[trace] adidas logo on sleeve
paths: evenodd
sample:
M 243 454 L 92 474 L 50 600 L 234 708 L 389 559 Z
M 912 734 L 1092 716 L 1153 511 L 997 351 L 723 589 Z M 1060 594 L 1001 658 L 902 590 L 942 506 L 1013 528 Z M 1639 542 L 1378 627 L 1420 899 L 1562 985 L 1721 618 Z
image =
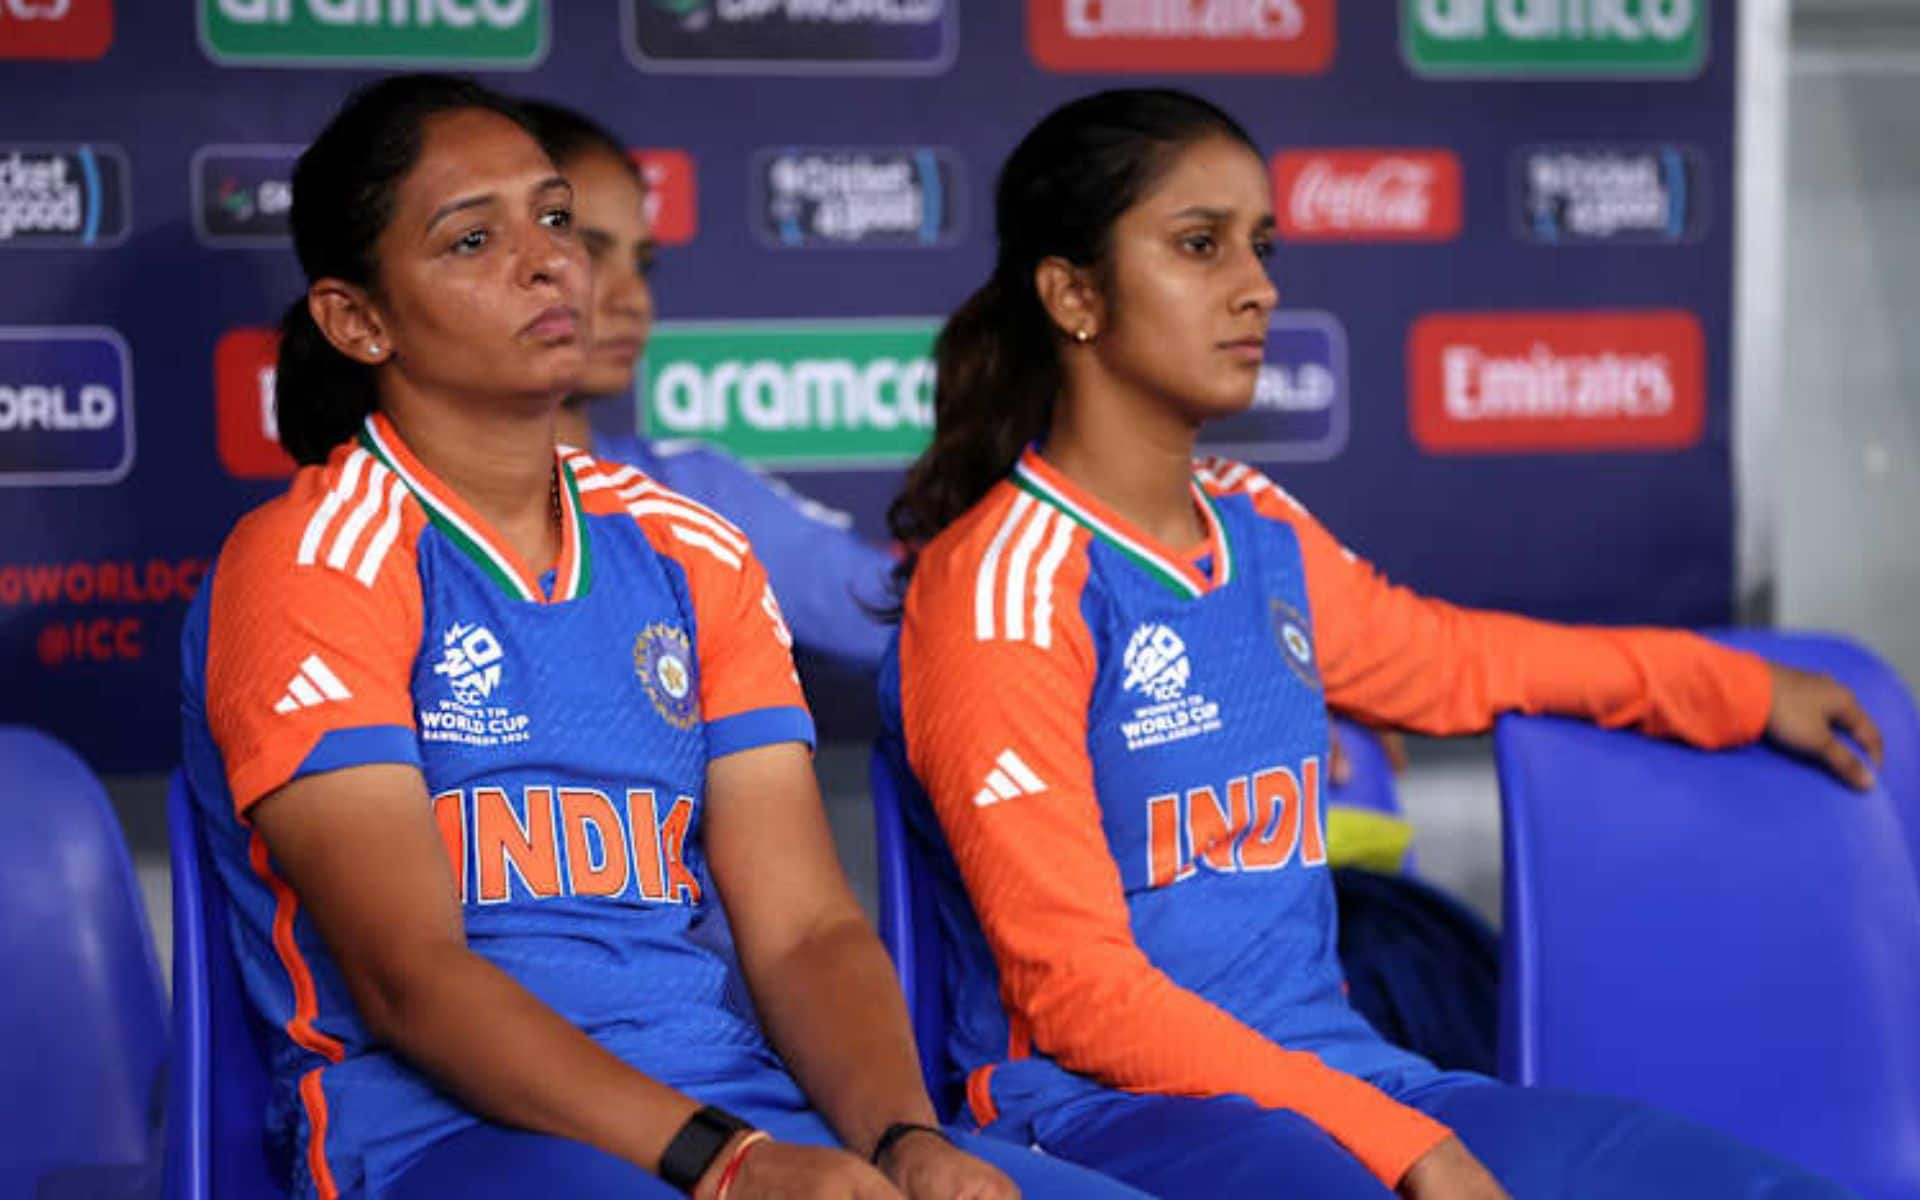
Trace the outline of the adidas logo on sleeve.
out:
M 274 712 L 282 715 L 332 702 L 351 699 L 352 693 L 317 655 L 309 655 L 289 682 L 284 694 L 274 706 Z
M 1012 749 L 1006 749 L 995 759 L 996 766 L 988 773 L 985 784 L 973 798 L 976 807 L 985 807 L 1024 795 L 1036 795 L 1048 791 L 1047 786 Z

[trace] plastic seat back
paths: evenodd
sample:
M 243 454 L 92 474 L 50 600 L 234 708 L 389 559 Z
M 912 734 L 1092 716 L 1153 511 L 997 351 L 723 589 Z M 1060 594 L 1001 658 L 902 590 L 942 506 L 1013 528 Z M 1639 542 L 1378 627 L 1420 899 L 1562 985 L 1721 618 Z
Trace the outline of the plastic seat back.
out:
M 874 810 L 881 937 L 895 964 L 907 1002 L 926 1086 L 942 1119 L 951 1118 L 959 1109 L 960 1097 L 947 1061 L 951 1014 L 945 980 L 944 945 L 926 850 L 908 819 L 905 806 L 920 794 L 897 739 L 882 738 L 875 743 L 870 762 L 870 786 Z
M 147 918 L 122 831 L 101 782 L 75 753 L 51 736 L 23 727 L 0 727 L 0 770 L 10 827 L 0 842 L 0 952 L 8 978 L 0 990 L 0 1096 L 6 1100 L 6 1119 L 0 1122 L 0 1195 L 107 1197 L 146 1194 L 158 1177 L 166 1052 L 165 999 Z
M 174 1038 L 176 1065 L 171 1085 L 172 1117 L 168 1133 L 167 1193 L 171 1200 L 215 1200 L 286 1196 L 289 1190 L 270 1153 L 265 1125 L 272 1073 L 261 1026 L 249 1008 L 229 932 L 227 895 L 214 867 L 183 771 L 174 774 L 168 794 L 168 814 L 174 919 Z
M 1511 1081 L 1632 1096 L 1690 1116 L 1876 1196 L 1920 1195 L 1920 890 L 1897 805 L 1885 786 L 1855 794 L 1818 768 L 1760 745 L 1716 754 L 1555 718 L 1507 717 L 1495 731 L 1505 826 L 1505 922 L 1501 1070 Z M 1744 634 L 1730 639 L 1775 657 L 1821 666 L 1854 687 L 1885 729 L 1911 718 L 1911 701 L 1873 656 L 1835 639 Z

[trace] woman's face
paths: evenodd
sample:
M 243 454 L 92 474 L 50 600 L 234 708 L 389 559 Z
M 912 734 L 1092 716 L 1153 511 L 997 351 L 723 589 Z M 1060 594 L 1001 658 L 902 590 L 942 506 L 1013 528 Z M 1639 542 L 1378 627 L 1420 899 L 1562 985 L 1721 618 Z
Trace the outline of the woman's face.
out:
M 1269 179 L 1260 157 L 1235 140 L 1214 136 L 1183 149 L 1156 183 L 1116 221 L 1110 235 L 1105 316 L 1092 349 L 1111 378 L 1173 402 L 1189 420 L 1199 421 L 1244 410 L 1251 402 L 1263 358 L 1264 340 L 1279 295 L 1266 269 L 1274 231 Z
M 633 169 L 604 151 L 591 150 L 561 165 L 574 190 L 576 228 L 591 263 L 593 339 L 580 391 L 591 396 L 630 392 L 636 363 L 643 353 L 653 318 L 653 301 L 647 279 L 656 252 L 645 210 L 643 190 Z
M 376 246 L 380 285 L 375 301 L 393 357 L 390 363 L 416 387 L 452 393 L 508 394 L 546 399 L 574 391 L 585 369 L 590 335 L 587 257 L 572 227 L 572 192 L 533 137 L 508 119 L 482 109 L 438 115 L 427 122 L 420 157 L 398 188 L 392 215 Z

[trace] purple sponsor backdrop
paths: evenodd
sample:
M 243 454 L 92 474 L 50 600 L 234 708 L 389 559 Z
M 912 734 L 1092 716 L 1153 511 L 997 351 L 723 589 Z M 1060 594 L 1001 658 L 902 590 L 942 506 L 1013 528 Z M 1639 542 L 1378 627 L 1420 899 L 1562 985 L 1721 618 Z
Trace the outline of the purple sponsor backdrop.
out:
M 1335 62 L 1325 75 L 1107 76 L 1047 74 L 1029 55 L 1022 4 L 956 3 L 932 25 L 794 33 L 802 62 L 781 63 L 778 31 L 699 29 L 683 0 L 571 0 L 551 6 L 546 56 L 533 69 L 484 73 L 493 84 L 588 109 L 634 145 L 686 149 L 698 165 L 698 236 L 665 252 L 655 283 L 663 319 L 884 317 L 948 312 L 984 276 L 991 259 L 990 191 L 996 167 L 1020 133 L 1050 106 L 1104 84 L 1147 81 L 1193 88 L 1239 115 L 1265 149 L 1400 147 L 1449 150 L 1460 162 L 1462 226 L 1446 240 L 1283 241 L 1274 266 L 1285 303 L 1264 396 L 1275 420 L 1220 435 L 1245 450 L 1283 436 L 1262 463 L 1352 546 L 1398 579 L 1446 598 L 1565 619 L 1710 623 L 1730 617 L 1733 544 L 1729 419 L 1735 3 L 1712 2 L 1702 71 L 1674 79 L 1437 79 L 1418 76 L 1403 55 L 1398 6 L 1378 0 L 1339 3 Z M 43 360 L 70 374 L 118 371 L 113 330 L 132 364 L 111 408 L 132 430 L 102 424 L 102 400 L 65 396 L 66 428 L 0 394 L 0 464 L 40 455 L 48 472 L 101 468 L 88 484 L 22 475 L 0 491 L 0 720 L 41 725 L 72 741 L 102 770 L 161 769 L 177 757 L 177 640 L 185 599 L 235 517 L 282 486 L 228 476 L 215 451 L 214 345 L 226 330 L 270 324 L 302 285 L 290 251 L 277 239 L 279 150 L 308 140 L 365 69 L 216 65 L 200 47 L 193 4 L 118 2 L 106 57 L 83 63 L 6 62 L 0 72 L 0 160 L 94 146 L 100 222 L 89 246 L 83 237 L 0 237 L 0 326 L 16 332 L 57 327 L 81 337 L 35 353 L 0 339 L 0 370 Z M 1691 447 L 1652 453 L 1423 455 L 1408 434 L 1406 331 L 1428 311 L 1654 309 L 1690 310 L 1706 331 L 1705 435 Z M 754 204 L 767 154 L 795 147 L 937 148 L 964 221 L 915 245 L 783 248 Z M 1620 237 L 1557 236 L 1558 192 L 1528 216 L 1525 154 L 1612 147 L 1686 183 L 1685 211 L 1664 222 L 1626 212 Z M 795 473 L 790 480 L 876 535 L 898 470 Z M 815 699 L 832 734 L 863 736 L 865 682 L 817 674 Z M 123 444 L 135 455 L 123 480 L 108 462 Z

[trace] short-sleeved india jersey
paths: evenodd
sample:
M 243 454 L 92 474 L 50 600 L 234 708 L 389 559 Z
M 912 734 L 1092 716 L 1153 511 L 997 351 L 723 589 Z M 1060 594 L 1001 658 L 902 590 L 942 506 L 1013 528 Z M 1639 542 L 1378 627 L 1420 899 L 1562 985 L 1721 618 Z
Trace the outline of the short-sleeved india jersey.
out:
M 1191 491 L 1209 536 L 1184 552 L 1158 543 L 1028 451 L 1011 475 L 925 549 L 914 571 L 897 646 L 882 676 L 882 697 L 953 856 L 942 899 L 955 1011 L 952 1054 L 967 1071 L 971 1113 L 980 1123 L 1031 1138 L 1031 1120 L 1099 1087 L 1188 1095 L 1242 1094 L 1314 1119 L 1389 1185 L 1448 1131 L 1391 1096 L 1435 1077 L 1434 1067 L 1382 1041 L 1345 1001 L 1323 815 L 1329 704 L 1372 721 L 1441 734 L 1483 729 L 1500 710 L 1560 711 L 1716 746 L 1757 736 L 1770 702 L 1765 664 L 1679 632 L 1567 628 L 1425 600 L 1386 583 L 1258 471 L 1220 459 L 1197 463 Z
M 232 933 L 252 1003 L 276 1030 L 274 1130 L 285 1140 L 299 1188 L 325 1196 L 378 1188 L 426 1144 L 474 1119 L 370 1038 L 315 930 L 246 817 L 254 802 L 301 775 L 372 763 L 412 764 L 422 771 L 461 898 L 468 944 L 631 1064 L 680 1087 L 773 1064 L 757 1026 L 724 1001 L 727 965 L 685 935 L 713 899 L 702 884 L 701 814 L 708 761 L 746 748 L 813 737 L 774 594 L 743 536 L 729 522 L 627 468 L 604 467 L 573 451 L 556 452 L 564 549 L 546 578 L 531 571 L 375 416 L 323 466 L 301 470 L 285 495 L 245 517 L 229 537 L 185 632 L 185 762 L 234 915 Z

